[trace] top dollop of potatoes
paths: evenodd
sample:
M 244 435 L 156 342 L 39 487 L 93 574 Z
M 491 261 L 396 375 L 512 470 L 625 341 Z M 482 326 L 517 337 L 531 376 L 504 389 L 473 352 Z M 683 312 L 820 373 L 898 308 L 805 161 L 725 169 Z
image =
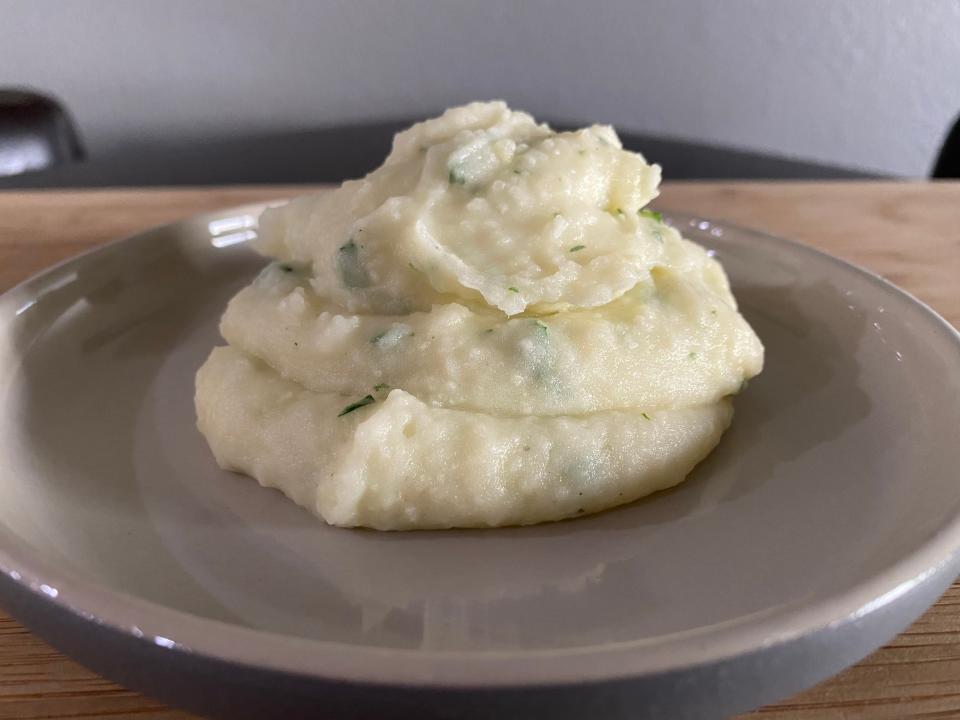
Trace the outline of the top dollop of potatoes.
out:
M 267 254 L 292 261 L 313 263 L 315 291 L 352 311 L 392 313 L 422 310 L 451 299 L 492 306 L 511 316 L 604 305 L 650 279 L 650 268 L 669 259 L 662 227 L 642 209 L 656 196 L 661 169 L 625 149 L 610 126 L 595 126 L 574 132 L 555 133 L 526 113 L 511 111 L 502 101 L 457 107 L 398 134 L 384 164 L 362 180 L 348 181 L 333 193 L 295 200 L 289 208 L 263 214 L 260 247 Z

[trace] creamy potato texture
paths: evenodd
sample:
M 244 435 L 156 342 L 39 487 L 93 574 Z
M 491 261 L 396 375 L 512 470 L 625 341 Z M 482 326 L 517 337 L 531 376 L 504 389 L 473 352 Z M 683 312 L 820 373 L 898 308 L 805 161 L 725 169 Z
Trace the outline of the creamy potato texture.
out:
M 536 523 L 595 512 L 676 484 L 713 448 L 732 417 L 731 397 L 763 366 L 763 346 L 739 312 L 720 264 L 645 207 L 656 196 L 661 169 L 622 147 L 613 129 L 602 125 L 560 134 L 497 101 L 458 107 L 400 133 L 383 165 L 365 178 L 263 213 L 256 248 L 275 260 L 230 302 L 220 325 L 229 347 L 216 349 L 197 375 L 197 421 L 220 464 L 275 487 L 331 524 L 391 529 L 478 527 Z

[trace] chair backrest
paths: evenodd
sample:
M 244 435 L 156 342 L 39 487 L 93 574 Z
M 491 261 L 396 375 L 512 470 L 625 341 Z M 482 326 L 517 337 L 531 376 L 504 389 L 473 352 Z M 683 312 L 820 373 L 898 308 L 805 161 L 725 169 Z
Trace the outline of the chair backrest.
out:
M 960 179 L 960 115 L 958 115 L 952 127 L 949 131 L 940 150 L 932 172 L 932 178 L 943 179 L 949 178 Z
M 16 175 L 26 172 L 44 169 L 82 159 L 84 152 L 72 120 L 62 105 L 51 97 L 27 89 L 0 89 L 0 177 Z

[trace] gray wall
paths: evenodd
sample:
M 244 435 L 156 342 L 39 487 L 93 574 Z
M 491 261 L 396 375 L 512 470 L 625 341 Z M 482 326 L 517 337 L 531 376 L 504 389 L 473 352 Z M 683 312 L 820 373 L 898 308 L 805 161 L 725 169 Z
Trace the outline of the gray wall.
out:
M 503 97 L 517 106 L 547 116 L 608 122 L 669 137 L 690 138 L 897 174 L 926 175 L 946 127 L 960 110 L 960 0 L 901 2 L 877 0 L 729 0 L 566 2 L 491 0 L 469 2 L 344 0 L 333 2 L 186 0 L 0 0 L 0 85 L 25 84 L 55 92 L 70 106 L 93 153 L 108 153 L 131 145 L 306 128 L 360 119 L 419 115 L 467 99 Z

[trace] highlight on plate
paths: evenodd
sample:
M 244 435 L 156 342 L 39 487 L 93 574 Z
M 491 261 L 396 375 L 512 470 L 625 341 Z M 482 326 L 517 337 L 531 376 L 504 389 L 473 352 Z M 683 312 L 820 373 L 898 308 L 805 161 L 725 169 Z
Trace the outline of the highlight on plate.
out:
M 721 264 L 646 207 L 657 195 L 661 169 L 622 147 L 611 126 L 559 133 L 498 101 L 457 107 L 397 134 L 385 163 L 366 177 L 263 213 L 254 247 L 274 261 L 229 303 L 219 328 L 228 346 L 215 348 L 197 375 L 196 404 L 199 426 L 220 465 L 276 488 L 332 525 L 369 527 L 386 530 L 522 525 L 579 516 L 629 502 L 680 482 L 715 446 L 732 419 L 731 397 L 763 367 L 763 345 L 739 313 Z

